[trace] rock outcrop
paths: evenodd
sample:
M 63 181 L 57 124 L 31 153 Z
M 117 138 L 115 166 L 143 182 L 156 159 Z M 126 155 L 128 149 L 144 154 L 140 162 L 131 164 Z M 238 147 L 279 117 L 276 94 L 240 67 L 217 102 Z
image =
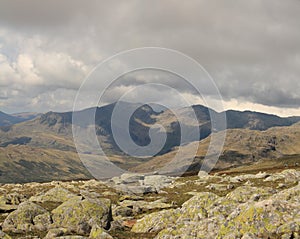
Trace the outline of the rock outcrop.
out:
M 300 238 L 300 195 L 299 170 L 284 170 L 283 172 L 233 175 L 214 175 L 201 172 L 198 176 L 175 178 L 159 175 L 126 174 L 105 182 L 93 180 L 83 181 L 16 184 L 8 184 L 0 185 L 0 238 L 7 239 L 15 238 L 80 239 L 145 238 L 167 239 L 176 238 L 258 239 L 283 239 Z M 145 191 L 146 187 L 154 188 L 151 192 Z

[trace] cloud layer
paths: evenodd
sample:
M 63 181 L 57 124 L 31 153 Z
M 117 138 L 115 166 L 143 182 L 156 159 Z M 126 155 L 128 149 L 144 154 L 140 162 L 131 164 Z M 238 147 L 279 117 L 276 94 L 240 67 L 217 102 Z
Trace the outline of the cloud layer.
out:
M 285 115 L 300 113 L 300 82 L 298 78 L 300 74 L 300 42 L 299 21 L 300 1 L 296 0 L 236 1 L 230 0 L 222 2 L 215 0 L 167 1 L 142 1 L 138 0 L 120 1 L 47 0 L 43 1 L 33 0 L 23 1 L 0 0 L 0 109 L 10 112 L 27 111 L 70 110 L 77 90 L 85 77 L 100 61 L 123 50 L 147 46 L 156 46 L 176 49 L 194 58 L 207 69 L 214 79 L 225 101 L 226 107 L 245 107 L 260 110 L 264 110 Z M 115 94 L 121 94 L 143 80 L 142 73 L 136 78 L 127 79 L 110 89 Z M 185 88 L 178 79 L 161 75 L 161 80 L 174 81 L 174 85 L 196 103 L 198 98 Z M 145 81 L 149 81 L 148 77 L 144 77 Z M 101 81 L 97 87 L 101 87 Z

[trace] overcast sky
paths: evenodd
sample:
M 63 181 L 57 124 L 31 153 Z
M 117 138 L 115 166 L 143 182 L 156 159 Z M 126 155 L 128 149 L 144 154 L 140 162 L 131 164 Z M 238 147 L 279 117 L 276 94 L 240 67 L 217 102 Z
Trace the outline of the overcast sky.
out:
M 223 1 L 208 0 L 170 1 L 154 0 L 150 1 L 138 0 L 119 1 L 85 0 L 0 0 L 0 110 L 11 113 L 29 111 L 39 112 L 71 110 L 76 93 L 85 77 L 99 62 L 121 51 L 139 47 L 152 46 L 175 49 L 197 60 L 213 77 L 222 95 L 226 108 L 257 110 L 282 115 L 300 115 L 300 33 L 299 29 L 300 17 L 300 0 L 294 0 L 229 0 Z M 144 79 L 148 82 L 152 75 L 141 72 L 125 79 L 111 88 L 112 95 L 122 94 Z M 181 88 L 192 103 L 201 103 L 197 95 Z M 173 75 L 160 74 L 156 72 L 157 77 L 172 79 Z

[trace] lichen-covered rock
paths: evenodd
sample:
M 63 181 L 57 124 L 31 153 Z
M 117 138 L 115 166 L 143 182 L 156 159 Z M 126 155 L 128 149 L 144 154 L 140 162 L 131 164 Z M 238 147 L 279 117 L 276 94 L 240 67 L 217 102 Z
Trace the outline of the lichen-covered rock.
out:
M 30 201 L 37 202 L 64 202 L 76 196 L 76 195 L 63 188 L 59 186 L 56 187 L 51 189 L 45 193 L 39 194 L 41 195 L 31 197 L 30 200 Z
M 144 197 L 135 195 L 125 195 L 127 194 L 123 195 L 119 198 L 120 203 L 121 202 L 125 200 L 130 200 L 135 201 L 144 200 Z
M 300 204 L 300 181 L 297 186 L 292 187 L 288 189 L 283 190 L 272 196 L 273 199 L 281 200 L 285 200 L 290 202 L 292 203 L 296 203 Z
M 199 177 L 198 181 L 206 182 L 208 181 L 221 179 L 221 177 L 213 175 L 209 175 L 206 171 L 199 171 L 198 176 Z
M 198 177 L 201 178 L 205 178 L 209 176 L 209 175 L 206 171 L 200 170 L 198 173 Z
M 109 187 L 107 183 L 99 183 L 95 180 L 86 181 L 37 183 L 19 184 L 21 185 L 6 184 L 0 185 L 0 210 L 1 218 L 7 218 L 1 225 L 3 231 L 13 237 L 24 238 L 38 238 L 48 231 L 45 239 L 60 238 L 70 239 L 95 238 L 106 238 L 111 239 L 110 233 L 121 238 L 151 238 L 157 234 L 156 238 L 185 238 L 190 239 L 194 238 L 237 239 L 257 239 L 270 238 L 283 239 L 300 238 L 300 185 L 297 180 L 299 171 L 293 170 L 286 170 L 279 173 L 271 173 L 271 177 L 264 173 L 239 175 L 234 177 L 226 175 L 215 176 L 209 175 L 206 181 L 196 177 L 179 178 L 157 194 L 146 195 L 144 190 L 148 187 L 156 191 L 160 187 L 159 178 L 170 182 L 168 177 L 146 175 L 128 175 L 122 176 L 126 184 L 113 185 L 115 187 L 137 188 L 141 194 L 119 192 Z M 113 204 L 111 212 L 110 200 L 102 199 L 104 192 L 108 192 L 104 197 L 111 198 Z M 36 194 L 37 192 L 43 192 L 28 201 L 27 196 Z M 0 238 L 8 239 L 11 238 L 0 231 Z M 31 201 L 35 199 L 37 204 Z
M 235 189 L 235 190 L 226 195 L 226 198 L 234 202 L 242 203 L 246 202 L 251 199 L 255 201 L 255 200 L 264 199 L 271 195 L 274 193 L 272 189 L 270 188 L 266 188 L 262 187 L 258 188 L 259 187 L 246 186 L 242 186 Z
M 160 232 L 163 229 L 168 227 L 172 227 L 180 216 L 180 210 L 178 209 L 172 209 L 168 210 L 165 210 L 149 214 L 144 217 L 136 222 L 131 231 L 137 233 Z
M 19 193 L 13 192 L 15 193 L 10 193 L 6 195 L 5 196 L 6 199 L 8 204 L 13 205 L 18 205 L 26 200 L 26 197 L 23 195 Z
M 90 233 L 91 228 L 95 225 L 99 225 L 107 230 L 110 226 L 111 216 L 111 203 L 109 199 L 90 199 L 88 198 L 84 199 L 74 198 L 65 202 L 61 205 L 52 211 L 53 224 L 58 227 L 66 227 L 71 230 L 75 230 L 77 232 L 82 234 L 86 234 Z
M 64 228 L 53 228 L 49 230 L 44 238 L 45 239 L 50 239 L 63 236 L 64 236 L 65 234 L 66 236 L 69 231 L 68 229 Z
M 155 193 L 159 192 L 162 188 L 166 187 L 172 183 L 175 179 L 174 177 L 170 177 L 162 175 L 146 175 L 134 173 L 124 173 L 119 177 L 115 177 L 111 179 L 107 182 L 108 185 L 113 187 L 117 190 L 130 195 L 135 194 L 142 194 Z
M 113 239 L 113 237 L 111 236 L 100 227 L 97 225 L 96 225 L 92 227 L 89 237 L 91 239 Z
M 34 223 L 36 229 L 40 231 L 46 231 L 52 223 L 52 219 L 50 214 L 51 213 L 47 212 L 46 213 L 38 215 L 33 219 L 33 223 Z
M 109 181 L 115 184 L 135 184 L 135 183 L 139 184 L 139 180 L 143 180 L 144 179 L 144 175 L 140 174 L 132 173 L 125 173 L 118 177 L 114 177 Z
M 264 181 L 276 181 L 281 179 L 286 181 L 284 182 L 299 182 L 300 180 L 300 171 L 294 170 L 296 169 L 288 169 L 278 173 L 275 173 L 266 178 Z
M 11 239 L 11 237 L 0 230 L 0 238 L 3 239 Z
M 29 231 L 35 230 L 39 229 L 35 227 L 34 220 L 37 216 L 47 213 L 47 211 L 43 208 L 42 207 L 31 202 L 27 201 L 27 202 L 22 203 L 18 206 L 17 210 L 9 214 L 8 216 L 3 223 L 2 227 L 4 231 Z
M 213 204 L 219 197 L 216 194 L 208 192 L 200 192 L 182 205 L 182 210 L 188 210 L 192 208 L 190 207 L 197 207 L 206 208 Z
M 151 202 L 145 201 L 139 201 L 125 200 L 119 203 L 123 207 L 133 208 L 133 213 L 146 212 L 148 211 L 160 209 L 160 210 L 165 209 L 171 208 L 174 207 L 170 204 L 161 202 L 160 200 L 155 201 Z
M 6 192 L 1 196 L 0 197 L 0 211 L 6 212 L 10 212 L 17 209 L 18 205 L 26 200 L 26 197 L 23 195 L 19 193 L 15 192 L 11 193 L 6 193 Z
M 169 238 L 165 235 L 180 235 L 180 238 L 192 238 L 197 235 L 198 226 L 195 225 L 200 225 L 199 223 L 208 217 L 208 212 L 206 209 L 213 205 L 213 204 L 219 197 L 212 193 L 206 192 L 202 192 L 193 197 L 182 205 L 181 209 L 174 209 L 157 212 L 150 214 L 146 216 L 135 224 L 132 229 L 133 232 L 158 232 L 161 230 L 163 230 L 158 236 L 157 238 Z M 186 235 L 188 237 L 183 237 Z M 201 226 L 205 227 L 204 225 Z
M 183 204 L 180 210 L 179 217 L 171 228 L 167 228 L 161 231 L 156 238 L 176 238 L 177 235 L 181 238 L 214 238 L 217 230 L 222 223 L 224 219 L 222 215 L 212 218 L 208 218 L 209 214 L 208 210 L 220 197 L 213 193 L 205 192 L 201 192 Z
M 178 239 L 176 238 L 189 239 L 195 238 L 199 239 L 216 238 L 217 234 L 219 228 L 222 223 L 217 219 L 219 218 L 207 218 L 209 219 L 194 221 L 195 220 L 187 221 L 182 221 L 178 222 L 178 221 L 171 227 L 169 227 L 159 232 L 155 239 Z
M 260 239 L 258 237 L 251 233 L 246 233 L 240 238 L 243 239 Z M 229 234 L 227 237 L 227 235 L 223 238 L 228 237 L 229 239 Z M 233 236 L 234 238 L 234 235 Z
M 260 172 L 257 174 L 242 174 L 234 177 L 230 177 L 229 180 L 231 182 L 241 182 L 246 181 L 250 179 L 264 179 L 270 176 L 271 175 L 264 172 Z
M 115 219 L 118 217 L 129 217 L 133 215 L 133 209 L 129 207 L 119 206 L 112 208 L 112 214 Z
M 103 182 L 98 180 L 92 179 L 93 180 L 84 181 L 83 184 L 82 188 L 89 188 L 93 187 L 100 188 L 104 188 L 106 187 L 104 183 Z
M 168 177 L 169 176 L 159 175 L 147 175 L 149 176 L 145 176 L 144 180 L 141 183 L 144 185 L 156 187 L 155 188 L 158 193 L 162 188 L 166 187 L 172 183 L 174 182 L 174 178 Z
M 4 212 L 10 212 L 17 209 L 17 205 L 13 205 L 9 203 L 8 199 L 4 196 L 0 196 L 0 210 Z
M 220 216 L 225 218 L 232 213 L 233 210 L 235 210 L 238 204 L 238 203 L 228 199 L 224 197 L 219 197 L 221 198 L 216 199 L 213 203 L 206 208 L 208 215 L 208 217 L 220 217 Z
M 178 214 L 173 213 L 172 216 L 177 215 L 172 219 L 170 224 L 164 223 L 159 223 L 159 217 L 164 217 L 156 213 L 148 215 L 144 218 L 139 220 L 133 228 L 132 231 L 142 232 L 149 231 L 156 227 L 158 234 L 155 239 L 178 238 L 218 238 L 222 239 L 241 238 L 247 239 L 270 238 L 297 238 L 300 226 L 300 212 L 299 193 L 300 185 L 284 190 L 278 193 L 270 188 L 259 188 L 247 186 L 242 186 L 231 192 L 224 197 L 219 197 L 212 193 L 199 193 L 188 201 L 184 203 Z
M 234 232 L 239 235 L 243 235 L 247 233 L 251 233 L 256 236 L 262 238 L 273 238 L 277 235 L 283 234 L 287 232 L 291 233 L 298 232 L 300 221 L 299 205 L 294 205 L 289 203 L 285 201 L 273 200 L 270 199 L 258 202 L 246 204 L 242 205 L 235 210 L 227 219 L 225 224 L 221 226 L 219 233 L 219 237 L 221 238 L 230 233 Z M 295 227 L 287 226 L 286 225 L 287 231 L 283 230 L 279 232 L 280 226 L 287 224 L 292 225 L 289 223 L 294 223 Z

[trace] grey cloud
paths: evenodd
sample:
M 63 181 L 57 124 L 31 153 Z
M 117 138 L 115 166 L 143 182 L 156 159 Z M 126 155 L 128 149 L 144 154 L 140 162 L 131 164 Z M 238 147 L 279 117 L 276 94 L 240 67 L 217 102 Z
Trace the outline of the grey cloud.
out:
M 158 46 L 176 49 L 194 58 L 206 68 L 213 77 L 225 100 L 235 99 L 272 106 L 299 108 L 300 90 L 299 78 L 300 72 L 300 34 L 299 30 L 300 14 L 300 1 L 296 0 L 283 1 L 279 0 L 227 1 L 208 0 L 204 1 L 193 0 L 189 1 L 141 1 L 135 0 L 123 2 L 119 1 L 48 0 L 42 1 L 35 0 L 21 1 L 0 0 L 0 52 L 5 53 L 13 63 L 20 54 L 27 54 L 36 62 L 35 67 L 40 73 L 40 77 L 48 80 L 39 86 L 24 86 L 24 95 L 42 96 L 39 101 L 45 101 L 50 94 L 58 89 L 76 90 L 85 74 L 100 61 L 120 51 L 143 46 Z M 82 62 L 86 70 L 75 70 L 71 64 L 63 65 L 67 60 L 56 58 L 57 62 L 65 71 L 56 66 L 46 68 L 39 59 L 44 57 L 45 62 L 58 52 L 74 61 Z M 141 74 L 125 78 L 114 87 L 124 86 L 129 87 L 151 80 L 147 75 L 142 79 Z M 171 83 L 173 87 L 195 95 L 181 80 L 174 77 L 160 75 L 159 80 Z M 14 86 L 5 85 L 9 89 L 14 90 Z M 1 28 L 7 31 L 1 36 Z M 56 96 L 63 97 L 63 93 Z

